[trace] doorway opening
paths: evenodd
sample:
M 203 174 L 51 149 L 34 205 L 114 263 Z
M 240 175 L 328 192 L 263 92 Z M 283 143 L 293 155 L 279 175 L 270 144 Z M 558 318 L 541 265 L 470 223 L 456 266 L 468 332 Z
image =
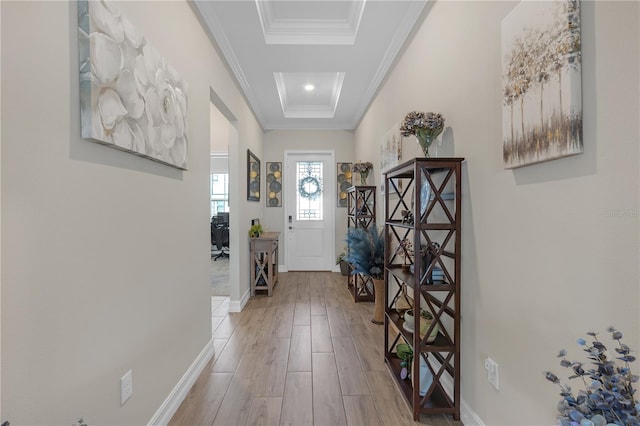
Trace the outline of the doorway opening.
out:
M 230 210 L 229 203 L 229 143 L 231 123 L 212 102 L 210 108 L 210 205 L 211 227 L 211 296 L 230 296 L 229 277 L 229 214 Z

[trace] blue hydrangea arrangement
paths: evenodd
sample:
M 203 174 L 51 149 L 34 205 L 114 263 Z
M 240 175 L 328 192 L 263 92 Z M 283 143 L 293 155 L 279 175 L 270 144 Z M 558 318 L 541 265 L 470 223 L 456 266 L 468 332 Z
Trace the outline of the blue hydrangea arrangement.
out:
M 607 426 L 611 425 L 626 426 L 640 426 L 640 405 L 635 398 L 635 390 L 633 386 L 640 378 L 632 373 L 629 365 L 636 360 L 628 346 L 621 342 L 622 333 L 614 328 L 609 326 L 608 330 L 617 344 L 615 351 L 618 356 L 614 359 L 607 357 L 607 349 L 603 343 L 599 341 L 595 332 L 586 333 L 594 339 L 590 346 L 582 337 L 576 341 L 588 355 L 592 368 L 584 369 L 584 363 L 576 361 L 569 361 L 566 357 L 567 352 L 563 349 L 558 354 L 561 366 L 571 369 L 573 373 L 568 379 L 580 378 L 585 387 L 574 394 L 570 386 L 561 383 L 558 377 L 550 371 L 545 372 L 546 379 L 560 386 L 562 398 L 558 404 L 560 426 Z

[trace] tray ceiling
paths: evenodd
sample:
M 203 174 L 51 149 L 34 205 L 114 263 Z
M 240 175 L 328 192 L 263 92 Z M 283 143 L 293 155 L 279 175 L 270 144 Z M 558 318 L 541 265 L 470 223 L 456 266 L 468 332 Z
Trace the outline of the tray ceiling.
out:
M 420 20 L 426 1 L 377 0 L 361 1 L 325 0 L 321 1 L 299 0 L 273 1 L 265 0 L 207 1 L 198 0 L 193 3 L 207 30 L 218 46 L 260 123 L 264 129 L 354 129 L 363 115 L 416 23 Z

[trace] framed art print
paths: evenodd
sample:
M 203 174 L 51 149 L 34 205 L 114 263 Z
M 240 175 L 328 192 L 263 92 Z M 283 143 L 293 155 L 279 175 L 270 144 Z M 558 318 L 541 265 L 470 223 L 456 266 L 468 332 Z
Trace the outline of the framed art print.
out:
M 260 161 L 256 155 L 249 150 L 247 150 L 247 200 L 252 201 L 260 201 Z

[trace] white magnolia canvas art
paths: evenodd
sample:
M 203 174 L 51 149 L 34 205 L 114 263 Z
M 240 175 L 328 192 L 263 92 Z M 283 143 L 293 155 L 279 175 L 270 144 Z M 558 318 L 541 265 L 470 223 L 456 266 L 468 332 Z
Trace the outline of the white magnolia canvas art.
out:
M 505 168 L 513 168 L 576 154 L 583 153 L 582 116 L 580 4 L 578 0 L 557 0 L 553 1 L 521 1 L 502 22 L 503 86 L 503 157 Z
M 78 6 L 81 118 L 82 137 L 183 169 L 187 168 L 188 130 L 187 119 L 187 86 L 177 73 L 135 27 L 109 2 L 80 0 Z

